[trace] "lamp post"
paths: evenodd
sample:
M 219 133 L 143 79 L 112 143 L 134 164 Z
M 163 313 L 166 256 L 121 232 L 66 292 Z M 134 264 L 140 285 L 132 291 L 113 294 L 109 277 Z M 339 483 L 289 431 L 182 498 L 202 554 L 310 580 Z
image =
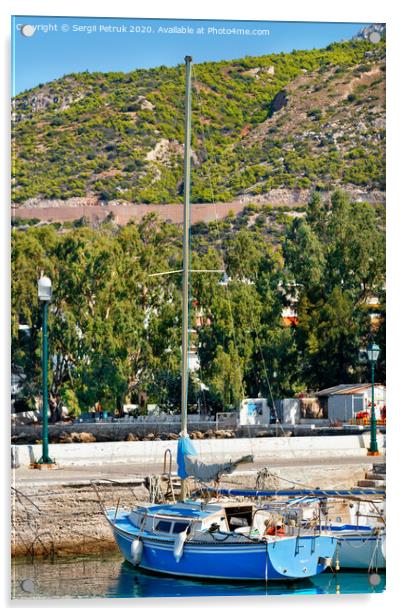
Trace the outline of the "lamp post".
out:
M 371 411 L 370 434 L 370 447 L 368 451 L 368 455 L 375 456 L 380 455 L 378 450 L 377 439 L 377 425 L 375 411 L 375 392 L 374 375 L 375 365 L 377 361 L 380 351 L 380 349 L 378 345 L 374 343 L 370 343 L 367 348 L 367 357 L 370 362 L 371 366 L 371 374 L 372 396 Z
M 52 293 L 52 288 L 51 279 L 42 274 L 38 282 L 38 297 L 43 306 L 42 335 L 42 456 L 37 464 L 54 464 L 54 461 L 50 458 L 49 453 L 48 422 L 48 352 L 47 329 L 48 305 L 51 299 Z

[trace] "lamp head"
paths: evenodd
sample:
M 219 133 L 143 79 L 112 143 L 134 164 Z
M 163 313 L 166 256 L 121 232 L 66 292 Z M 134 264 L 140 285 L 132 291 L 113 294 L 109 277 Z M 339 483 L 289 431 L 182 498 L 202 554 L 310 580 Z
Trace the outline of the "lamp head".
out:
M 377 360 L 380 352 L 380 348 L 377 344 L 373 343 L 370 343 L 367 348 L 367 356 L 370 362 L 371 362 L 375 363 Z
M 38 282 L 38 296 L 40 301 L 50 301 L 52 296 L 52 284 L 50 278 L 42 274 Z

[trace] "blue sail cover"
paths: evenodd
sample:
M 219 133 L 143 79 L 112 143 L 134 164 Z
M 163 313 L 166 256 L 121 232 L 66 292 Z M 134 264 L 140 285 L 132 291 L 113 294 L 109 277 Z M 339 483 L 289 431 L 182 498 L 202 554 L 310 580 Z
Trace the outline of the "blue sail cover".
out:
M 197 453 L 193 444 L 189 436 L 187 435 L 185 436 L 181 436 L 178 442 L 177 452 L 177 456 L 178 474 L 180 478 L 184 479 L 188 477 L 185 467 L 185 456 L 197 456 Z

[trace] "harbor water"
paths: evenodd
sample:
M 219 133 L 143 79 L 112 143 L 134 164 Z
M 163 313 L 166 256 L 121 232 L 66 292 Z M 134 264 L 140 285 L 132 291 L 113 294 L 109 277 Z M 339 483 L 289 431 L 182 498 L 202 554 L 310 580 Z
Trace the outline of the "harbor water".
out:
M 268 580 L 267 584 L 244 582 L 208 582 L 201 580 L 180 579 L 148 573 L 140 570 L 123 561 L 120 555 L 113 554 L 102 557 L 86 557 L 28 561 L 24 560 L 14 560 L 12 566 L 12 599 L 75 598 L 136 598 L 169 597 L 259 595 L 299 595 L 332 594 L 378 593 L 385 591 L 385 571 L 368 573 L 363 571 L 343 571 L 336 573 L 328 572 L 303 581 L 280 583 L 273 583 Z

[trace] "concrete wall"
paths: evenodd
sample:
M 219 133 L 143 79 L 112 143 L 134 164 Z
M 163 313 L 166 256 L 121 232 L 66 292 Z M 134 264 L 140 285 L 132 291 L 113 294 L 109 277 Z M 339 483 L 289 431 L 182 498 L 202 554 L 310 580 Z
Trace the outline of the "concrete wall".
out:
M 272 457 L 274 459 L 299 457 L 304 459 L 326 457 L 340 458 L 345 456 L 364 455 L 369 446 L 370 434 L 339 436 L 259 438 L 247 439 L 213 439 L 193 441 L 201 458 L 206 462 L 217 462 L 250 454 L 254 456 L 255 461 Z M 177 441 L 144 441 L 138 442 L 50 444 L 50 456 L 55 459 L 57 464 L 65 467 L 121 463 L 137 463 L 147 465 L 162 463 L 165 450 L 170 449 L 175 460 L 177 447 Z M 12 457 L 15 465 L 27 466 L 41 457 L 41 445 L 12 445 Z M 378 445 L 381 452 L 385 443 L 383 435 L 378 435 Z
M 299 423 L 300 419 L 300 400 L 293 398 L 281 400 L 281 419 L 282 423 L 295 425 L 293 424 Z

